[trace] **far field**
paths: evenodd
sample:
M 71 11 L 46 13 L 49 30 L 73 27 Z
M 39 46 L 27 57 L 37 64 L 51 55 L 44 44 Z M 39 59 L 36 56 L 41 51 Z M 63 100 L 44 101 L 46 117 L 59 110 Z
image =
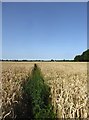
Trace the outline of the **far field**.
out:
M 35 63 L 36 63 L 41 70 L 42 73 L 46 84 L 50 86 L 51 90 L 51 94 L 50 97 L 52 102 L 53 108 L 54 113 L 55 113 L 57 118 L 85 118 L 89 117 L 88 112 L 89 114 L 88 97 L 88 82 L 87 77 L 88 79 L 87 67 L 87 63 L 85 62 L 34 62 L 2 62 L 2 110 L 3 118 L 13 117 L 17 117 L 15 116 L 15 112 L 12 106 L 17 104 L 18 105 L 22 98 L 23 88 L 22 88 L 26 81 L 30 75 Z

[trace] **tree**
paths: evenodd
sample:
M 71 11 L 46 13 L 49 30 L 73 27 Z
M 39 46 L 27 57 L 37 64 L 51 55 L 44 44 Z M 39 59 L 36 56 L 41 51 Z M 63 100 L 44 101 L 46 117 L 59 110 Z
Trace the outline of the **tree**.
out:
M 85 51 L 80 55 L 75 56 L 74 61 L 89 61 L 89 49 Z

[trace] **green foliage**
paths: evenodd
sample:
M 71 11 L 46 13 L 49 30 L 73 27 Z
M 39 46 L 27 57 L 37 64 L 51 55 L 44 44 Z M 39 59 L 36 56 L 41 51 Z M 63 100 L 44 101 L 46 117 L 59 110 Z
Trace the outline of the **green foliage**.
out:
M 51 62 L 54 62 L 53 58 L 52 60 L 51 58 Z
M 89 49 L 87 50 L 80 55 L 77 55 L 74 59 L 74 61 L 89 61 Z
M 32 109 L 33 117 L 35 118 L 39 118 L 41 120 L 41 119 L 44 120 L 42 119 L 46 120 L 44 119 L 47 118 L 55 119 L 55 114 L 53 113 L 52 106 L 49 99 L 50 91 L 50 90 L 49 86 L 44 83 L 44 80 L 40 70 L 40 68 L 38 68 L 38 67 L 35 63 L 34 68 L 32 72 L 32 74 L 27 83 L 25 87 L 24 88 L 25 93 L 29 96 L 32 102 L 31 105 L 32 103 Z

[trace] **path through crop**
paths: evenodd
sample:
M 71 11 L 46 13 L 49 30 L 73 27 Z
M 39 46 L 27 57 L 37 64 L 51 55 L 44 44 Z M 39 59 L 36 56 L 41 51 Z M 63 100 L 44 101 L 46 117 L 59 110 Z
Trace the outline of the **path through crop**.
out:
M 50 118 L 51 120 L 55 119 L 55 115 L 53 111 L 53 106 L 51 105 L 51 101 L 50 97 L 49 97 L 51 93 L 50 92 L 50 88 L 44 81 L 44 79 L 40 69 L 35 63 L 34 66 L 34 67 L 31 74 L 28 78 L 26 82 L 23 85 L 23 91 L 22 98 L 19 104 L 13 106 L 14 110 L 14 118 L 22 118 L 34 120 L 33 119 L 45 120 L 46 118 Z

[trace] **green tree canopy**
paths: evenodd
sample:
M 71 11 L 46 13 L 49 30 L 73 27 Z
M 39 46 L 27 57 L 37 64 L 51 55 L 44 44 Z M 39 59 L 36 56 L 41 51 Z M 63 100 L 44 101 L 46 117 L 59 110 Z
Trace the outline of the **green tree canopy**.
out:
M 89 61 L 89 49 L 85 51 L 80 55 L 75 56 L 74 61 Z

